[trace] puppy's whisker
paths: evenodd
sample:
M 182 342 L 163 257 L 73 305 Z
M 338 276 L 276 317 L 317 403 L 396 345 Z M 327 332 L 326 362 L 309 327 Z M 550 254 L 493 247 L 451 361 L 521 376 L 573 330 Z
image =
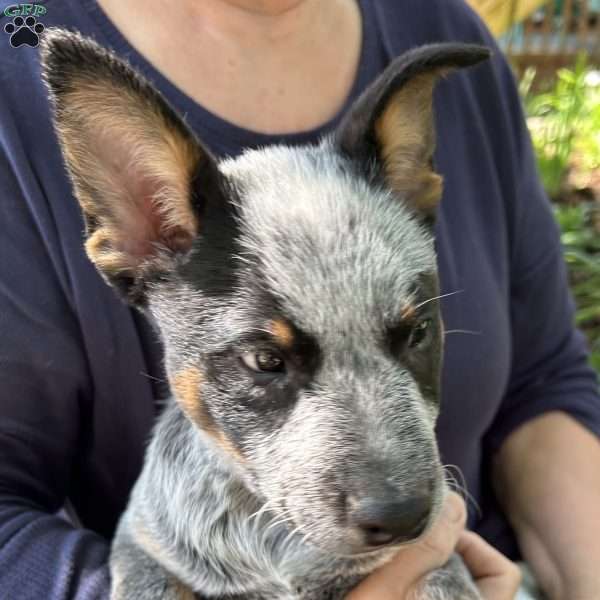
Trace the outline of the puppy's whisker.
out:
M 430 298 L 429 299 L 422 302 L 415 306 L 415 309 L 418 309 L 427 304 L 430 302 L 464 292 L 464 290 L 457 290 L 455 291 L 443 294 Z
M 268 335 L 272 335 L 272 332 L 267 329 L 258 327 L 249 327 L 247 332 L 260 333 L 266 334 Z
M 147 378 L 160 383 L 168 384 L 168 381 L 164 379 L 156 377 L 150 374 L 143 371 L 140 371 L 140 375 L 141 375 Z
M 315 527 L 304 530 L 301 531 L 303 541 L 306 542 L 313 543 L 314 533 L 318 531 L 318 527 L 315 525 Z
M 477 331 L 458 329 L 454 329 L 450 330 L 447 330 L 443 331 L 443 335 L 455 334 L 458 333 L 472 335 L 481 335 L 482 333 L 481 331 Z
M 276 500 L 275 499 L 271 499 L 266 502 L 263 505 L 259 510 L 249 516 L 247 519 L 248 522 L 259 517 L 260 516 L 270 509 L 274 504 Z
M 449 464 L 443 466 L 443 467 L 447 482 L 452 490 L 460 494 L 468 505 L 472 506 L 480 517 L 482 514 L 481 508 L 473 496 L 467 489 L 466 480 L 461 470 L 457 465 Z M 452 469 L 456 473 L 457 477 L 453 476 Z M 456 478 L 459 477 L 460 481 Z
M 285 517 L 276 520 L 265 528 L 265 532 L 275 527 L 287 522 L 294 522 L 294 520 L 290 517 Z
M 297 534 L 300 534 L 302 541 L 309 540 L 309 531 L 305 530 L 303 526 L 298 526 L 290 532 L 283 542 L 283 546 L 286 547 L 293 539 Z
M 301 529 L 301 527 L 296 527 L 287 534 L 282 543 L 282 549 L 284 553 L 288 553 L 289 546 L 296 535 Z
M 232 256 L 233 260 L 246 264 L 252 264 L 252 262 L 251 258 L 247 258 L 242 255 L 244 254 L 239 253 L 237 254 L 233 254 Z

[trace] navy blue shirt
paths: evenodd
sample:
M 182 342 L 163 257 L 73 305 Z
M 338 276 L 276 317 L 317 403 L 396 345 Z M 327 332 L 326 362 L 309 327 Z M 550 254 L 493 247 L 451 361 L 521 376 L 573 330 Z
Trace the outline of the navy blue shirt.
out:
M 107 598 L 109 541 L 142 464 L 144 447 L 165 391 L 160 344 L 145 319 L 121 303 L 97 273 L 83 252 L 81 219 L 51 126 L 45 89 L 40 80 L 37 48 L 9 46 L 8 35 L 0 40 L 0 261 L 0 597 L 26 599 Z M 469 525 L 513 558 L 519 556 L 514 536 L 495 500 L 490 483 L 490 459 L 509 433 L 531 418 L 551 410 L 563 410 L 600 435 L 600 403 L 595 375 L 587 365 L 584 338 L 573 328 L 573 305 L 568 290 L 557 230 L 539 182 L 511 71 L 497 48 L 493 60 L 441 83 L 436 96 L 438 143 L 436 163 L 446 182 L 436 234 L 443 293 L 451 294 L 441 301 L 446 334 L 442 405 L 438 436 L 444 462 L 459 467 L 480 510 L 470 512 Z M 420 43 L 447 40 L 495 44 L 476 16 L 459 0 L 361 0 L 364 51 L 348 105 L 395 55 Z M 317 130 L 282 136 L 256 134 L 227 123 L 194 102 L 134 50 L 92 0 L 48 0 L 42 24 L 75 28 L 116 50 L 152 81 L 216 155 L 237 155 L 242 148 L 269 144 L 311 142 L 337 125 L 341 114 Z M 77 528 L 55 514 L 69 500 L 83 526 Z

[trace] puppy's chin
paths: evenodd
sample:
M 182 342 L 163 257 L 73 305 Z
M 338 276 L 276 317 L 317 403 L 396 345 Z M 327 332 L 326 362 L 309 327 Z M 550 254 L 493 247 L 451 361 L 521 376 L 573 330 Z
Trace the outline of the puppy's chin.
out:
M 397 541 L 376 547 L 366 545 L 362 535 L 351 529 L 342 527 L 329 531 L 316 531 L 314 526 L 309 523 L 298 524 L 295 520 L 286 520 L 285 527 L 296 541 L 329 558 L 334 557 L 341 559 L 364 561 L 371 563 L 373 561 L 378 562 L 395 553 L 401 547 L 411 543 L 415 540 L 405 541 Z
M 314 545 L 324 552 L 328 552 L 340 558 L 375 560 L 375 561 L 392 555 L 402 548 L 413 544 L 420 540 L 422 535 L 415 538 L 406 540 L 401 539 L 392 541 L 388 544 L 375 547 L 366 545 L 363 543 L 341 543 L 334 545 L 326 543 L 318 546 Z
M 366 575 L 390 561 L 404 544 L 383 546 L 376 548 L 365 547 L 364 544 L 343 542 L 331 543 L 331 540 L 319 540 L 312 538 L 303 542 L 324 557 L 322 558 L 329 561 L 333 558 L 346 564 L 346 568 L 351 575 Z

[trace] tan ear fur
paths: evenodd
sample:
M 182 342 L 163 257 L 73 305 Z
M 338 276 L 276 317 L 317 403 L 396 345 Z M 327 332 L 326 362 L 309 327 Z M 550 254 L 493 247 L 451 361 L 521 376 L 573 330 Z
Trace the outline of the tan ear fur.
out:
M 436 81 L 445 70 L 437 69 L 414 77 L 392 95 L 374 124 L 375 137 L 378 143 L 387 181 L 390 186 L 401 194 L 422 214 L 433 214 L 442 195 L 442 177 L 432 170 L 432 158 L 435 147 L 435 139 L 433 123 L 433 92 Z
M 102 271 L 116 274 L 137 268 L 162 245 L 167 248 L 176 247 L 198 235 L 198 223 L 190 202 L 190 185 L 202 159 L 200 147 L 179 128 L 168 120 L 153 100 L 105 80 L 97 80 L 83 72 L 73 79 L 61 98 L 61 109 L 56 123 L 65 159 L 71 173 L 78 199 L 89 223 L 95 224 L 85 247 L 91 259 Z

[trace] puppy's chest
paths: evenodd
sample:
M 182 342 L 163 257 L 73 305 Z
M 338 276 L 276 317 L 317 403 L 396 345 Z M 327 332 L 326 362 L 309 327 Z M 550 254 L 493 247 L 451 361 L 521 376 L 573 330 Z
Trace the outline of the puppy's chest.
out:
M 223 557 L 227 556 L 229 571 L 232 577 L 242 578 L 239 583 L 249 591 L 222 598 L 225 600 L 342 600 L 353 587 L 382 562 L 382 558 L 369 560 L 355 560 L 336 558 L 315 549 L 304 542 L 300 536 L 290 539 L 289 534 L 286 530 L 269 529 L 253 528 L 237 538 L 236 547 L 222 545 Z M 230 562 L 232 556 L 238 556 L 238 561 Z M 240 519 L 246 523 L 248 519 Z
M 332 585 L 316 590 L 305 589 L 300 587 L 291 592 L 282 594 L 266 594 L 262 593 L 252 594 L 246 594 L 224 598 L 221 600 L 343 600 L 352 588 L 358 584 L 358 580 L 355 582 L 348 581 L 342 582 L 338 585 Z
M 351 577 L 342 576 L 333 581 L 323 582 L 319 584 L 312 582 L 299 583 L 290 589 L 277 591 L 260 591 L 225 597 L 219 600 L 342 600 L 346 597 L 350 590 L 356 586 L 363 578 L 363 576 L 357 576 Z

